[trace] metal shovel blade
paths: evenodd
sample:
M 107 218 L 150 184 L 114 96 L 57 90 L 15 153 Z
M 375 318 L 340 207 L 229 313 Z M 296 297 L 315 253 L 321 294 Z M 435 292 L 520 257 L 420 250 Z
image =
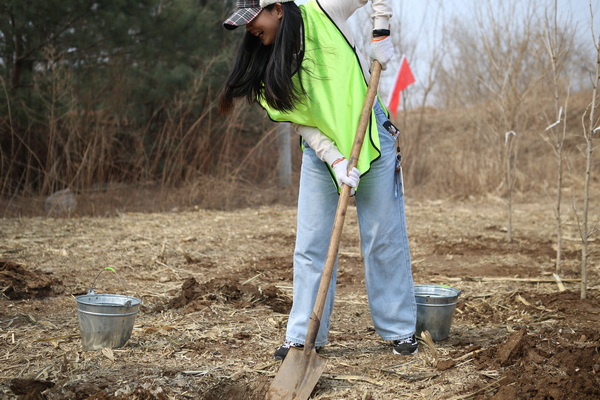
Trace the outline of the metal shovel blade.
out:
M 267 400 L 304 400 L 308 399 L 326 366 L 327 359 L 317 354 L 314 348 L 309 351 L 291 347 L 271 385 L 266 397 Z

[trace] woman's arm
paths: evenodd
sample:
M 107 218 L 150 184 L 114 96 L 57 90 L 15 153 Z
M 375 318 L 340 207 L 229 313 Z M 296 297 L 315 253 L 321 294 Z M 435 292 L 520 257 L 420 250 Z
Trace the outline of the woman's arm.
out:
M 339 151 L 332 140 L 326 136 L 316 128 L 300 125 L 295 125 L 296 131 L 316 153 L 319 159 L 329 164 L 330 166 L 337 160 L 344 157 Z
M 335 22 L 347 21 L 357 9 L 364 6 L 369 0 L 317 0 L 321 6 L 330 16 Z M 392 0 L 372 0 L 373 14 L 372 12 L 373 25 L 372 29 L 389 29 L 390 22 L 389 21 L 392 16 Z
M 373 30 L 378 29 L 390 29 L 390 20 L 392 16 L 392 4 L 391 0 L 373 0 L 372 2 L 373 12 L 372 16 L 373 22 Z

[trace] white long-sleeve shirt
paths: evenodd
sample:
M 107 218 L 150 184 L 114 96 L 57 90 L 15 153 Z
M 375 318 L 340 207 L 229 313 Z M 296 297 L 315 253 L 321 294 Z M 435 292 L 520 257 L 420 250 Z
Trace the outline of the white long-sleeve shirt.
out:
M 347 21 L 357 9 L 365 5 L 370 0 L 318 0 L 318 2 L 346 38 L 352 47 L 356 45 Z M 318 128 L 300 125 L 294 125 L 296 131 L 316 153 L 319 158 L 330 165 L 336 160 L 343 157 L 332 140 L 322 133 Z M 392 12 L 391 0 L 371 0 L 372 4 L 373 12 L 371 16 L 373 23 L 373 29 L 389 29 Z M 360 53 L 358 55 L 365 78 L 369 79 L 370 74 L 369 69 L 369 65 Z

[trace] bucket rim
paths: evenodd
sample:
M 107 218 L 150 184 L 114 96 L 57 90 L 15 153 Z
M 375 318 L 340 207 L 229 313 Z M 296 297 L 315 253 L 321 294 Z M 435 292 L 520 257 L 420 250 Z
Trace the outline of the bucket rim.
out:
M 414 293 L 417 304 L 443 304 L 448 305 L 453 302 L 455 305 L 462 290 L 442 285 L 415 285 Z
M 444 291 L 448 292 L 453 293 L 453 296 L 459 296 L 463 291 L 459 289 L 445 285 L 437 284 L 416 284 L 415 283 L 414 288 L 415 295 L 419 295 L 417 289 L 421 288 L 426 289 L 431 289 Z M 430 293 L 422 293 L 425 295 L 432 294 Z
M 426 307 L 454 307 L 458 304 L 457 302 L 447 303 L 422 303 L 416 302 L 417 306 Z
M 142 300 L 136 297 L 131 296 L 127 295 L 111 294 L 101 294 L 95 293 L 93 294 L 87 294 L 74 297 L 78 304 L 94 306 L 99 306 L 97 302 L 90 301 L 89 298 L 113 298 L 124 299 L 132 302 L 129 307 L 137 306 L 141 304 Z M 104 303 L 100 306 L 114 307 L 124 307 L 126 304 L 116 304 Z

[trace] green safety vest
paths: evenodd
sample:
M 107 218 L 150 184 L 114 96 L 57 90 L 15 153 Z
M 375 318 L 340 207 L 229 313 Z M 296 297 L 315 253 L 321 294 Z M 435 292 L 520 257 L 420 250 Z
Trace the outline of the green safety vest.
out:
M 304 24 L 304 34 L 305 52 L 303 62 L 304 71 L 295 74 L 293 78 L 294 84 L 298 87 L 300 77 L 307 95 L 289 112 L 283 112 L 270 108 L 263 99 L 258 99 L 272 120 L 280 122 L 288 122 L 317 128 L 334 142 L 339 151 L 349 160 L 367 90 L 368 83 L 365 78 L 356 53 L 340 31 L 315 0 L 311 0 L 300 6 Z M 370 164 L 380 156 L 380 146 L 377 126 L 374 112 L 372 112 L 359 158 L 357 168 L 364 175 L 370 168 Z

